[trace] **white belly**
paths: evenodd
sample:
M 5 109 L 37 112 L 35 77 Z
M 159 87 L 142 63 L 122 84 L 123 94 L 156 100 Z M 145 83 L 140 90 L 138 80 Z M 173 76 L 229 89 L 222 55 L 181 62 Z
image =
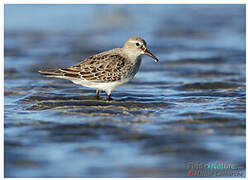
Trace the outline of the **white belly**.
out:
M 92 82 L 81 80 L 73 80 L 74 83 L 77 84 L 87 87 L 100 90 L 102 91 L 106 91 L 108 93 L 112 91 L 116 88 L 129 81 L 129 79 L 127 79 L 120 81 L 108 82 L 104 82 L 100 83 L 102 82 L 96 83 L 98 82 Z

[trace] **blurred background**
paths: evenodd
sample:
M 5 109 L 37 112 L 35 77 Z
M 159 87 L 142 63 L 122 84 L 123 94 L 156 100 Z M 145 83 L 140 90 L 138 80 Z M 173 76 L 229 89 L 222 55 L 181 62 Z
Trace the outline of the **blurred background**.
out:
M 147 5 L 4 5 L 4 76 L 5 110 L 4 153 L 5 177 L 188 177 L 188 163 L 230 163 L 240 168 L 237 172 L 245 173 L 245 33 L 245 5 Z M 143 57 L 141 68 L 134 80 L 113 91 L 113 102 L 95 101 L 95 90 L 75 85 L 68 81 L 43 77 L 37 71 L 41 69 L 66 67 L 76 64 L 90 55 L 121 46 L 130 36 L 139 36 L 146 40 L 148 47 L 161 61 L 156 64 L 150 57 Z

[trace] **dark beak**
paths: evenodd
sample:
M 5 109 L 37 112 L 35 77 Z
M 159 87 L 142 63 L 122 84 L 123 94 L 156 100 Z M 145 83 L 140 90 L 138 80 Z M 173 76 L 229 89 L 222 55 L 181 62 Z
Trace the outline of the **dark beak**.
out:
M 145 49 L 144 52 L 144 54 L 153 58 L 155 62 L 158 62 L 159 61 L 149 50 Z

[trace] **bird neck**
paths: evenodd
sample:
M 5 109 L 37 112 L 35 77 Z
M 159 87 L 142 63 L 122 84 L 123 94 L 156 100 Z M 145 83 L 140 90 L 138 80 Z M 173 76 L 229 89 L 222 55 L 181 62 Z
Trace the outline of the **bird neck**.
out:
M 129 60 L 133 63 L 136 63 L 141 60 L 141 54 L 135 50 L 130 49 L 128 48 L 129 49 L 124 48 L 123 51 L 124 54 L 127 58 Z

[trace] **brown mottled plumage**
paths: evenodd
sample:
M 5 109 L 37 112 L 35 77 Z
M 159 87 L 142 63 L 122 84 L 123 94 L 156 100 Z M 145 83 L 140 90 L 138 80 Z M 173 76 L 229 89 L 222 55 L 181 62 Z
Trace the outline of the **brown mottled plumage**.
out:
M 139 68 L 141 59 L 140 55 L 145 54 L 155 59 L 155 62 L 159 60 L 150 52 L 146 48 L 146 43 L 143 39 L 136 37 L 127 40 L 125 43 L 123 48 L 118 48 L 114 49 L 94 55 L 84 60 L 78 64 L 67 68 L 63 68 L 52 70 L 43 70 L 39 72 L 50 77 L 54 77 L 68 79 L 72 81 L 77 84 L 97 89 L 97 95 L 99 95 L 99 91 L 102 90 L 106 91 L 110 100 L 111 91 L 122 84 L 133 78 L 137 72 Z

